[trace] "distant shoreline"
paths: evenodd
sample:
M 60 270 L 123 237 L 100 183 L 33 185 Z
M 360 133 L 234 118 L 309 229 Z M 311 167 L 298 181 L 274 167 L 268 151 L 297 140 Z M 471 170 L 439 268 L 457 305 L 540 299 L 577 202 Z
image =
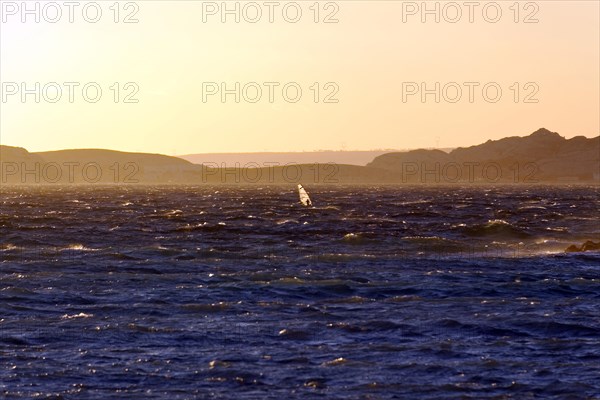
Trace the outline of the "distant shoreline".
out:
M 195 164 L 188 160 L 159 154 L 131 153 L 99 149 L 86 149 L 31 153 L 24 148 L 0 146 L 0 185 L 89 184 L 228 184 L 282 185 L 302 183 L 308 185 L 356 184 L 375 185 L 455 185 L 546 184 L 559 185 L 600 183 L 600 137 L 590 138 L 579 136 L 569 139 L 543 128 L 526 137 L 510 137 L 465 148 L 457 148 L 448 153 L 441 150 L 416 150 L 386 153 L 372 152 L 358 152 L 282 153 L 284 158 L 276 160 L 272 153 L 245 153 L 245 159 L 231 160 L 222 163 L 204 160 L 202 164 Z M 319 154 L 326 158 L 317 162 L 300 161 L 291 163 L 285 154 L 310 157 Z M 342 156 L 351 157 L 363 156 L 362 165 L 337 158 Z

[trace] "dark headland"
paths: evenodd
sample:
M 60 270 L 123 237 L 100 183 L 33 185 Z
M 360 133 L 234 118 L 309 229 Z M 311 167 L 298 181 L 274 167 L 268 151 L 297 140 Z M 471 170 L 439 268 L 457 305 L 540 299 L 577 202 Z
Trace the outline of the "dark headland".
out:
M 600 136 L 592 138 L 579 136 L 569 139 L 543 128 L 525 137 L 508 137 L 465 148 L 458 148 L 448 152 L 426 149 L 389 153 L 378 156 L 365 166 L 329 163 L 274 165 L 251 164 L 249 168 L 218 168 L 213 164 L 195 164 L 181 158 L 157 154 L 133 153 L 96 149 L 85 149 L 32 153 L 22 148 L 0 145 L 1 184 L 84 184 L 88 183 L 165 184 L 281 184 L 302 182 L 306 184 L 383 184 L 524 183 L 600 183 Z

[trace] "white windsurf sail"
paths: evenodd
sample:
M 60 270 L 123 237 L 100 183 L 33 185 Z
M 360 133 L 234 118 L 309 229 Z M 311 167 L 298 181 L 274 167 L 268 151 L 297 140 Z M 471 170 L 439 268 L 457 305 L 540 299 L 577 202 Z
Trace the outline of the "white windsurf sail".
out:
M 310 198 L 307 192 L 300 183 L 299 185 L 298 183 L 298 189 L 300 201 L 304 206 L 312 206 L 312 203 Z

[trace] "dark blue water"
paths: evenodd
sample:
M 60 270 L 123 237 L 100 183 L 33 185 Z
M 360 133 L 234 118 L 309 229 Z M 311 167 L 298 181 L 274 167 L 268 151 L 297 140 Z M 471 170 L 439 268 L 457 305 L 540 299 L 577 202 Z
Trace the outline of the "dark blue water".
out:
M 280 399 L 284 398 L 547 399 L 600 399 L 600 253 L 563 254 L 566 246 L 600 238 L 600 202 L 598 188 L 580 187 L 561 188 L 516 186 L 499 188 L 308 187 L 316 207 L 308 210 L 297 205 L 294 187 L 156 187 L 2 188 L 0 195 L 0 396 L 6 398 L 167 398 Z

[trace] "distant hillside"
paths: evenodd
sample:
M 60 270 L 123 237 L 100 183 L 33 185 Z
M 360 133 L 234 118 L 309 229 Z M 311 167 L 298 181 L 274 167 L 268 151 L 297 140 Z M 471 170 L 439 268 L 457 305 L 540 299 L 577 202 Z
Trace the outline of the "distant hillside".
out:
M 0 146 L 0 156 L 1 170 L 0 183 L 9 184 L 68 184 L 103 183 L 107 184 L 120 183 L 185 182 L 188 173 L 201 170 L 201 166 L 196 166 L 185 160 L 160 154 L 130 153 L 109 150 L 93 149 L 64 150 L 47 152 L 31 153 L 21 148 L 5 146 Z
M 402 182 L 448 183 L 453 182 L 523 182 L 527 183 L 546 182 L 591 182 L 600 180 L 600 137 L 590 138 L 579 136 L 568 140 L 556 133 L 543 128 L 526 137 L 509 137 L 495 141 L 489 140 L 485 143 L 467 148 L 458 148 L 448 153 L 435 150 L 418 150 L 406 152 L 385 154 L 376 158 L 368 166 L 387 170 L 402 175 Z
M 308 184 L 324 183 L 328 184 L 347 183 L 382 182 L 392 183 L 397 181 L 395 175 L 388 171 L 351 165 L 337 164 L 295 164 L 258 168 L 212 168 L 211 166 L 197 165 L 183 159 L 158 154 L 130 153 L 97 149 L 68 150 L 34 153 L 29 153 L 26 149 L 4 146 L 0 146 L 0 163 L 2 167 L 1 184 L 84 184 L 91 183 L 114 184 L 142 184 L 165 183 L 206 184 L 286 184 L 304 182 Z
M 35 154 L 30 153 L 24 148 L 0 145 L 0 160 L 8 162 L 43 162 L 42 158 Z
M 211 153 L 184 155 L 180 157 L 193 163 L 225 167 L 250 167 L 254 165 L 264 166 L 275 165 L 298 164 L 324 164 L 331 163 L 364 166 L 370 162 L 376 157 L 390 152 L 392 150 L 379 150 L 375 151 L 318 151 L 296 152 L 266 152 L 244 153 Z
M 213 184 L 293 184 L 302 183 L 306 185 L 315 184 L 354 184 L 377 183 L 401 183 L 397 175 L 392 172 L 376 168 L 341 164 L 291 164 L 286 166 L 255 168 L 203 168 L 202 175 L 199 182 Z
M 114 184 L 158 184 L 162 183 L 203 184 L 332 184 L 473 183 L 549 183 L 600 182 L 600 137 L 593 138 L 577 137 L 568 140 L 556 133 L 541 129 L 526 137 L 510 137 L 466 148 L 459 148 L 449 152 L 438 150 L 419 150 L 381 154 L 366 166 L 353 165 L 341 162 L 307 163 L 270 159 L 267 155 L 275 153 L 263 153 L 264 160 L 248 153 L 247 163 L 242 159 L 235 162 L 254 168 L 218 167 L 219 163 L 194 164 L 187 160 L 158 154 L 130 153 L 97 149 L 69 150 L 35 153 L 30 153 L 23 148 L 0 146 L 0 184 L 86 184 L 91 183 Z M 330 154 L 342 154 L 346 152 L 322 152 L 326 160 Z M 269 167 L 264 163 L 278 163 L 282 165 Z M 301 153 L 279 153 L 284 154 L 305 154 Z
M 187 161 L 179 158 L 159 154 L 137 153 L 133 153 L 99 149 L 78 149 L 74 150 L 64 150 L 45 152 L 31 153 L 40 157 L 47 162 L 79 162 L 84 163 L 92 161 L 97 163 L 104 164 L 134 162 L 142 164 L 149 167 L 183 167 L 192 165 Z

